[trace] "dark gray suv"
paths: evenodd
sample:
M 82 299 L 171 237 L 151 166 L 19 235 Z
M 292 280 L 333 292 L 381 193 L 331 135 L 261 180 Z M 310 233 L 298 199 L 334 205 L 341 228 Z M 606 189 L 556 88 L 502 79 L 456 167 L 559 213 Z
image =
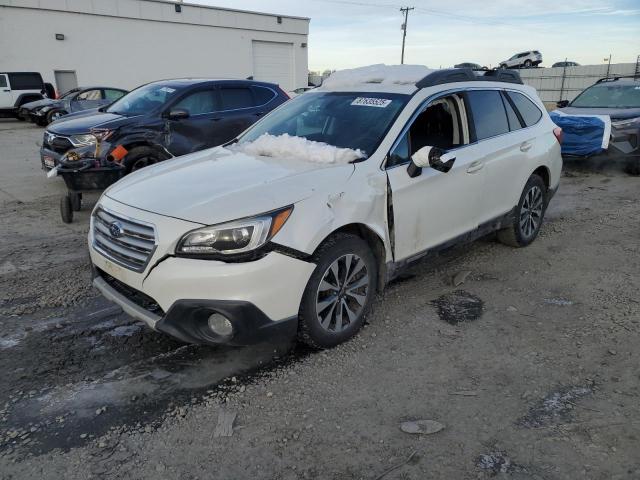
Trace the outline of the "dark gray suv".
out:
M 565 100 L 557 103 L 562 113 L 573 115 L 608 115 L 611 120 L 611 135 L 609 143 L 609 148 L 597 156 L 611 159 L 618 158 L 624 158 L 627 162 L 627 172 L 636 175 L 640 175 L 640 78 L 626 77 L 617 77 L 601 80 L 581 93 L 571 102 Z

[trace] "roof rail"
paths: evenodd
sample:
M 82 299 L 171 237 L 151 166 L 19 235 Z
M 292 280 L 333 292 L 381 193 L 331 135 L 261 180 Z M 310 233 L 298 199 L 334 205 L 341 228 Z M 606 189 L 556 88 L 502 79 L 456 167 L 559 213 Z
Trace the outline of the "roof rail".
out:
M 446 69 L 438 70 L 429 74 L 420 80 L 415 84 L 418 89 L 449 83 L 473 81 L 490 81 L 510 83 L 523 84 L 520 76 L 517 71 L 504 69 L 475 71 L 470 68 L 454 68 L 452 69 Z
M 613 76 L 602 78 L 596 81 L 596 84 L 606 82 L 610 82 L 622 79 L 626 79 L 627 78 L 631 79 L 635 79 L 638 77 L 635 75 L 615 75 L 617 76 Z

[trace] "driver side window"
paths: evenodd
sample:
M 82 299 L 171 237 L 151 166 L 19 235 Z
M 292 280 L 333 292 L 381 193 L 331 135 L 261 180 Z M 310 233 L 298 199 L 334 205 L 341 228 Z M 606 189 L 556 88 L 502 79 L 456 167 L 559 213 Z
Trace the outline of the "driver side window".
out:
M 387 168 L 408 163 L 414 153 L 426 146 L 438 147 L 447 150 L 453 149 L 469 143 L 469 136 L 464 101 L 461 95 L 456 94 L 439 98 L 430 103 L 412 122 L 407 130 L 390 154 L 387 163 Z

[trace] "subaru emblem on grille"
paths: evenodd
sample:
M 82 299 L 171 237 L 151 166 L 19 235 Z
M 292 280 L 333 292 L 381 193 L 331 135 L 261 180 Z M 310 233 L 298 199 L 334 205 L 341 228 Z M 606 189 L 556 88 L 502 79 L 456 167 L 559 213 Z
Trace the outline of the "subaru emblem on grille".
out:
M 117 221 L 115 221 L 109 225 L 109 231 L 113 237 L 117 238 L 121 237 L 124 233 L 124 229 L 121 223 Z

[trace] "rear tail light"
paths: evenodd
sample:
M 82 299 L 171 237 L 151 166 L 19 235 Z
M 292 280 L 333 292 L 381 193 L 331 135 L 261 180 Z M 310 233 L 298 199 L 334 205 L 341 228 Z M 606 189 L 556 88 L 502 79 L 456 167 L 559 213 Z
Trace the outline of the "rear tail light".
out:
M 555 137 L 559 144 L 562 144 L 563 140 L 563 132 L 561 128 L 560 127 L 556 127 L 553 129 L 553 133 Z

